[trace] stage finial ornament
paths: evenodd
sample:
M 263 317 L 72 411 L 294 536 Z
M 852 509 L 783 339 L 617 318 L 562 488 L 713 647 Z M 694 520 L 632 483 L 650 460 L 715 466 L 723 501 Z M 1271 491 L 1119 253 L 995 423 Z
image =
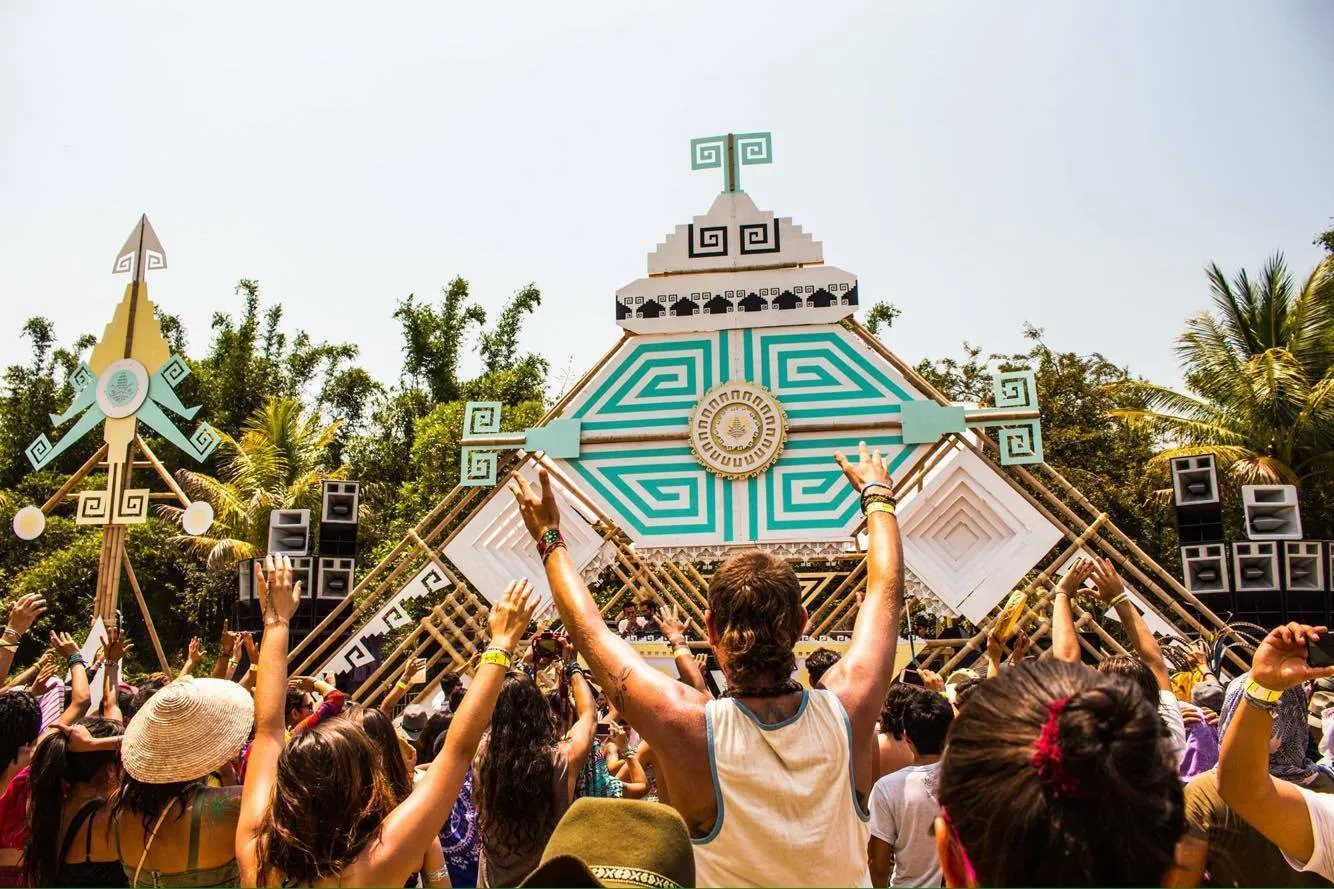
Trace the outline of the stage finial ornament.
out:
M 756 132 L 695 138 L 691 140 L 691 170 L 722 168 L 724 176 L 724 192 L 733 193 L 741 191 L 740 182 L 740 169 L 741 165 L 772 164 L 772 137 L 770 132 Z
M 188 437 L 176 427 L 168 412 L 190 421 L 200 408 L 184 406 L 175 390 L 191 371 L 182 357 L 172 354 L 148 297 L 145 272 L 167 268 L 166 252 L 146 216 L 141 216 L 113 263 L 112 274 L 132 274 L 123 297 L 90 356 L 69 378 L 75 397 L 63 413 L 49 417 L 54 428 L 75 421 L 54 443 L 42 432 L 24 451 L 35 471 L 43 468 L 100 425 L 104 444 L 44 506 L 27 505 L 15 513 L 14 534 L 28 541 L 43 533 L 47 515 L 70 495 L 79 482 L 97 468 L 106 470 L 106 488 L 77 492 L 76 523 L 104 526 L 96 613 L 106 621 L 113 619 L 122 563 L 139 593 L 123 544 L 126 526 L 146 521 L 151 501 L 160 497 L 177 501 L 182 509 L 182 523 L 187 534 L 201 534 L 213 523 L 209 504 L 191 501 L 138 433 L 139 421 L 198 462 L 208 458 L 222 438 L 209 423 L 200 423 Z M 133 469 L 146 464 L 153 469 L 171 492 L 159 495 L 132 485 Z

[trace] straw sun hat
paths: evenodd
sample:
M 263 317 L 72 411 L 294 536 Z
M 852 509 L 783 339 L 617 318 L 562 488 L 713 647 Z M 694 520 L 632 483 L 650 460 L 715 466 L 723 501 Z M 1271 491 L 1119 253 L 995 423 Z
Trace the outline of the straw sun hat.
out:
M 254 704 L 249 692 L 238 684 L 227 680 L 208 678 L 188 678 L 172 682 L 156 692 L 132 719 L 125 731 L 121 749 L 123 767 L 136 780 L 151 784 L 193 781 L 207 776 L 237 756 L 249 738 L 254 719 Z

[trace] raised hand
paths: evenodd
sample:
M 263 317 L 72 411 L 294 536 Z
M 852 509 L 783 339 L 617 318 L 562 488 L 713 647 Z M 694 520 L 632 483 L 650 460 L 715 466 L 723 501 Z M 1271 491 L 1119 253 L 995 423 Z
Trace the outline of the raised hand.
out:
M 869 452 L 866 444 L 863 440 L 859 445 L 859 458 L 857 464 L 853 464 L 840 452 L 835 452 L 834 457 L 841 470 L 857 492 L 861 493 L 867 486 L 873 485 L 879 487 L 883 486 L 884 493 L 891 494 L 892 490 L 889 480 L 889 474 L 880 451 Z
M 1022 661 L 1025 656 L 1032 645 L 1032 639 L 1026 632 L 1020 631 L 1016 636 L 1013 642 L 1013 649 L 1010 660 L 1011 664 L 1016 664 Z
M 1005 643 L 1000 639 L 999 632 L 999 627 L 993 624 L 992 628 L 988 631 L 986 639 L 986 653 L 989 658 L 999 661 L 1005 652 Z
M 237 634 L 229 630 L 229 621 L 225 619 L 220 635 L 219 646 L 219 651 L 225 651 L 229 650 L 233 647 Z
M 79 651 L 79 647 L 67 633 L 58 633 L 53 630 L 50 634 L 50 642 L 53 649 L 63 658 L 67 659 Z
M 515 497 L 523 520 L 531 536 L 537 541 L 545 531 L 559 528 L 559 509 L 551 484 L 548 469 L 539 468 L 539 490 L 535 492 L 526 479 L 517 472 L 512 473 L 508 487 Z
M 21 635 L 29 629 L 34 621 L 44 613 L 47 607 L 45 599 L 40 595 L 32 593 L 21 596 L 10 611 L 7 627 L 15 633 Z
M 202 641 L 199 637 L 193 637 L 188 644 L 187 655 L 187 660 L 191 663 L 196 665 L 201 664 L 204 656 Z
M 402 674 L 402 681 L 411 685 L 412 680 L 421 670 L 425 669 L 427 662 L 427 658 L 412 658 L 407 661 L 404 667 Z
M 255 562 L 254 571 L 255 589 L 266 627 L 275 624 L 287 624 L 296 611 L 300 601 L 302 586 L 300 581 L 293 583 L 291 561 L 288 556 L 266 555 L 262 568 L 259 562 Z
M 684 641 L 686 637 L 686 627 L 680 616 L 679 607 L 673 603 L 668 606 L 660 609 L 656 618 L 657 626 L 664 637 L 670 641 L 679 638 Z
M 306 693 L 314 692 L 316 679 L 309 676 L 293 676 L 289 678 L 289 687 L 294 688 Z
M 922 679 L 923 687 L 931 691 L 938 692 L 942 692 L 946 689 L 944 680 L 939 674 L 932 670 L 922 667 L 919 671 Z
M 38 670 L 33 680 L 28 687 L 28 691 L 32 694 L 37 695 L 44 693 L 50 680 L 56 676 L 58 669 L 58 663 L 53 652 L 47 651 L 42 656 L 39 662 Z
M 1124 585 L 1111 561 L 1105 558 L 1098 561 L 1092 572 L 1093 589 L 1098 598 L 1105 603 L 1110 603 L 1111 600 L 1125 591 Z
M 703 653 L 694 655 L 695 662 L 702 676 L 705 674 L 708 662 L 708 657 L 707 653 Z
M 491 635 L 491 645 L 512 652 L 524 634 L 530 622 L 538 601 L 538 597 L 531 583 L 527 579 L 510 581 L 500 601 L 493 606 L 488 616 L 488 622 Z
M 108 664 L 119 662 L 124 658 L 130 647 L 125 638 L 123 629 L 117 624 L 113 623 L 108 629 L 104 641 L 105 657 Z
M 1192 666 L 1196 669 L 1203 671 L 1208 667 L 1208 644 L 1202 640 L 1190 645 L 1187 649 L 1187 655 Z
M 1309 666 L 1307 662 L 1308 644 L 1316 642 L 1328 629 L 1322 626 L 1314 627 L 1293 622 L 1272 630 L 1256 649 L 1251 670 L 1251 679 L 1264 688 L 1276 691 L 1284 691 L 1308 681 L 1334 676 L 1334 666 L 1319 668 Z
M 1087 579 L 1093 574 L 1095 566 L 1092 561 L 1080 558 L 1067 572 L 1057 585 L 1055 592 L 1073 596 L 1077 593 Z

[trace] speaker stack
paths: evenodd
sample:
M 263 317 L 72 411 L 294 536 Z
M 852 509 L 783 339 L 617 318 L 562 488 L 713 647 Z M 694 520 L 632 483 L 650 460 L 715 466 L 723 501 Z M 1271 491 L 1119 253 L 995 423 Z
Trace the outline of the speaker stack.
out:
M 251 558 L 237 561 L 237 601 L 232 623 L 236 629 L 259 634 L 263 629 L 262 613 L 254 585 L 253 572 L 255 563 L 264 560 Z M 311 626 L 312 609 L 304 591 L 315 589 L 315 562 L 311 556 L 290 556 L 293 573 L 293 581 L 302 583 L 303 598 L 289 625 L 293 641 L 308 632 Z
M 355 588 L 355 565 L 359 520 L 359 482 L 340 480 L 323 482 L 318 543 L 318 579 L 312 591 L 312 602 L 315 624 L 322 620 Z
M 1211 453 L 1193 456 L 1174 458 L 1171 462 L 1174 503 L 1181 546 L 1182 570 L 1186 588 L 1205 605 L 1216 613 L 1229 613 L 1235 610 L 1232 586 L 1229 579 L 1227 546 L 1225 539 L 1215 457 Z

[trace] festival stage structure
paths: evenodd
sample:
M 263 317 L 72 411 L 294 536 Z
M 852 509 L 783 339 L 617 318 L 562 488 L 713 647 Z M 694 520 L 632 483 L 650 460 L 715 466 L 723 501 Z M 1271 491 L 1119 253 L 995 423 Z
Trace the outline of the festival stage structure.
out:
M 93 621 L 111 622 L 117 613 L 120 577 L 123 568 L 144 619 L 162 670 L 170 670 L 124 543 L 127 527 L 144 522 L 153 501 L 165 500 L 178 502 L 183 529 L 192 536 L 206 532 L 213 522 L 213 511 L 206 501 L 191 501 L 137 430 L 140 422 L 198 462 L 207 459 L 221 439 L 209 423 L 201 423 L 189 438 L 175 427 L 167 410 L 190 421 L 200 409 L 186 408 L 174 390 L 191 372 L 184 359 L 172 353 L 158 323 L 153 303 L 149 300 L 145 272 L 166 268 L 166 255 L 146 215 L 140 219 L 113 263 L 113 273 L 132 273 L 122 299 L 89 358 L 70 376 L 75 398 L 63 414 L 50 416 L 53 428 L 76 421 L 54 444 L 42 432 L 24 452 L 35 470 L 45 469 L 68 448 L 101 425 L 103 443 L 42 506 L 29 505 L 18 510 L 12 522 L 15 535 L 27 541 L 42 535 L 49 513 L 72 496 L 77 500 L 75 523 L 103 527 Z M 168 490 L 162 494 L 132 486 L 134 469 L 152 469 Z M 75 493 L 75 489 L 94 471 L 106 472 L 106 487 Z
M 831 457 L 864 441 L 886 455 L 899 498 L 910 609 L 963 618 L 977 630 L 967 638 L 924 641 L 919 662 L 950 670 L 980 655 L 995 607 L 1015 588 L 1029 593 L 1028 623 L 1040 643 L 1050 628 L 1043 615 L 1054 582 L 1080 553 L 1114 560 L 1152 627 L 1190 636 L 1224 630 L 1223 622 L 1129 539 L 1085 496 L 1043 460 L 1038 395 L 1031 370 L 997 373 L 991 407 L 952 404 L 853 318 L 861 300 L 856 275 L 825 263 L 823 246 L 790 219 L 759 209 L 739 183 L 742 168 L 772 162 L 771 135 L 752 133 L 693 140 L 691 168 L 721 170 L 725 186 L 706 213 L 674 229 L 648 257 L 647 276 L 619 289 L 611 307 L 624 335 L 533 429 L 505 431 L 500 403 L 473 403 L 466 410 L 460 482 L 290 655 L 295 673 L 371 671 L 353 693 L 363 703 L 380 701 L 409 657 L 427 657 L 431 671 L 469 670 L 485 645 L 485 612 L 511 578 L 523 575 L 546 587 L 542 566 L 503 481 L 510 470 L 534 479 L 540 463 L 554 475 L 569 552 L 589 580 L 608 592 L 603 614 L 616 615 L 625 601 L 675 603 L 701 640 L 709 573 L 732 550 L 759 546 L 795 564 L 815 639 L 849 631 L 866 574 L 858 499 Z M 1115 637 L 1076 604 L 1081 643 L 1093 657 L 1123 652 Z M 403 637 L 391 651 L 376 650 L 392 633 Z

